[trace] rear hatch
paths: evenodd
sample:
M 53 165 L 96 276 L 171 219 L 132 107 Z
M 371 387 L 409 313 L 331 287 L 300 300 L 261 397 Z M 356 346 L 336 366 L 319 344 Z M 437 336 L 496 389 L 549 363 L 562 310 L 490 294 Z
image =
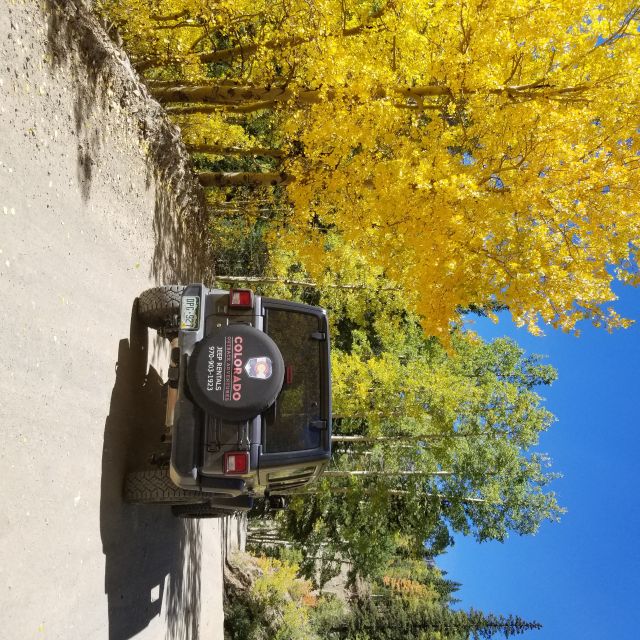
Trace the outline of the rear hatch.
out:
M 275 404 L 263 415 L 262 458 L 261 466 L 270 466 L 270 458 L 274 465 L 279 454 L 285 454 L 290 461 L 292 455 L 318 459 L 325 459 L 330 448 L 330 433 L 331 423 L 329 341 L 327 319 L 324 311 L 316 307 L 263 299 L 264 317 L 264 330 L 277 344 L 283 357 L 285 365 L 285 382 Z

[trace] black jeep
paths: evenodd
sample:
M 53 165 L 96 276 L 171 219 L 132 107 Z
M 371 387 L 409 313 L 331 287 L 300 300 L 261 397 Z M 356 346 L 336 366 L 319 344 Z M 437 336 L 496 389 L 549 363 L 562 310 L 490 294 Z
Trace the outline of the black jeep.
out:
M 254 497 L 264 497 L 278 503 L 282 497 L 314 481 L 330 459 L 331 425 L 330 344 L 326 311 L 320 307 L 258 296 L 248 289 L 218 290 L 199 284 L 157 287 L 143 292 L 138 299 L 138 316 L 143 325 L 156 330 L 171 342 L 171 361 L 169 366 L 165 436 L 167 452 L 154 458 L 155 468 L 128 473 L 125 485 L 125 499 L 133 503 L 169 503 L 175 515 L 186 517 L 209 517 L 250 510 Z

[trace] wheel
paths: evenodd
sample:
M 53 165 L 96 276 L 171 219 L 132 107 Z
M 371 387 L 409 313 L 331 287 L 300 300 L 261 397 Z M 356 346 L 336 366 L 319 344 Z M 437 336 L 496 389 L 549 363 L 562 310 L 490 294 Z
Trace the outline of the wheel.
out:
M 173 516 L 181 518 L 192 518 L 196 519 L 232 516 L 236 513 L 236 509 L 223 509 L 216 507 L 214 507 L 207 503 L 207 504 L 192 505 L 188 504 L 182 505 L 175 505 L 171 508 Z
M 203 502 L 202 492 L 185 490 L 177 487 L 169 477 L 168 467 L 129 472 L 125 478 L 124 493 L 124 500 L 129 503 L 136 504 L 178 504 L 182 503 L 199 504 Z
M 145 291 L 138 297 L 138 318 L 146 327 L 154 329 L 166 337 L 178 333 L 180 324 L 180 303 L 184 287 L 180 285 L 168 285 L 151 288 Z

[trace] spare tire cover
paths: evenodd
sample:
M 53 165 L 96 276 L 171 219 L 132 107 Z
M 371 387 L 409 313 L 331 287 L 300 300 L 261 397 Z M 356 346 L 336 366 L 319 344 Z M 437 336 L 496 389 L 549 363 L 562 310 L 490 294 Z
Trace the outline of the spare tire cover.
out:
M 272 405 L 283 385 L 285 368 L 282 356 L 275 342 L 266 334 L 247 324 L 231 324 L 216 331 L 197 344 L 190 359 L 187 375 L 190 389 L 195 400 L 206 411 L 228 420 L 247 420 L 257 415 Z

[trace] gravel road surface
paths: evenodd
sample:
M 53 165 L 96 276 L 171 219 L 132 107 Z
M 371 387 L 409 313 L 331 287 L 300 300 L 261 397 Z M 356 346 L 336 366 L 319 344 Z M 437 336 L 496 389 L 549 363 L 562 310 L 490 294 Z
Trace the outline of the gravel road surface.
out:
M 156 438 L 163 418 L 160 392 L 168 358 L 165 343 L 137 324 L 133 306 L 137 294 L 155 283 L 206 279 L 204 226 L 174 130 L 162 120 L 159 109 L 138 84 L 127 60 L 88 17 L 79 0 L 0 0 L 0 334 L 4 354 L 0 368 L 1 485 L 0 508 L 0 605 L 3 639 L 222 638 L 221 523 L 215 520 L 184 522 L 172 518 L 166 507 L 135 507 L 121 503 L 124 471 L 140 461 Z

